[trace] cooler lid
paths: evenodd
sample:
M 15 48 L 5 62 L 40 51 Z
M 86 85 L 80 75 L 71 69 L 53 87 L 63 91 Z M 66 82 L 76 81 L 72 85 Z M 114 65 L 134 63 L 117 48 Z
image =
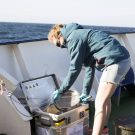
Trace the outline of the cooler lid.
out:
M 20 84 L 22 91 L 23 89 L 24 95 L 25 97 L 28 105 L 32 113 L 33 111 L 34 113 L 34 110 L 39 108 L 43 106 L 48 106 L 50 104 L 51 100 L 51 96 L 54 90 L 55 90 L 60 87 L 59 86 L 56 78 L 54 74 L 49 75 L 44 76 L 36 78 L 35 78 L 21 82 Z

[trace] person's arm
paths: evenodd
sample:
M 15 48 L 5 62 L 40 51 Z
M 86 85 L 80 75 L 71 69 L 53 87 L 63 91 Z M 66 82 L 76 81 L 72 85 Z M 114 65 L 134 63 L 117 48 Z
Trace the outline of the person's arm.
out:
M 82 40 L 81 39 L 79 40 L 70 41 L 69 45 L 68 43 L 69 48 L 70 58 L 70 65 L 68 73 L 66 77 L 62 83 L 62 84 L 59 89 L 59 90 L 61 93 L 67 90 L 71 87 L 78 76 L 81 70 L 84 57 L 84 52 L 85 48 L 82 43 Z
M 82 94 L 87 95 L 89 95 L 90 91 L 92 87 L 93 81 L 94 79 L 95 69 L 94 65 L 90 65 L 92 66 L 86 66 L 85 69 L 85 74 L 83 83 L 83 87 Z

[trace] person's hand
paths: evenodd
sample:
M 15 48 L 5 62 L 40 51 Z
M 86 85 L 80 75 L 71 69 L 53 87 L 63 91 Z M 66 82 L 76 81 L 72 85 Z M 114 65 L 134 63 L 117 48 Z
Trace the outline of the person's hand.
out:
M 5 82 L 4 84 L 3 80 L 0 80 L 0 94 L 1 96 L 6 89 L 5 86 Z
M 85 103 L 86 103 L 90 100 L 90 96 L 82 93 L 80 97 L 80 102 Z
M 60 90 L 55 90 L 52 94 L 52 99 L 51 97 L 52 103 L 53 103 L 58 100 L 59 100 L 59 99 L 61 95 L 62 94 L 58 91 Z

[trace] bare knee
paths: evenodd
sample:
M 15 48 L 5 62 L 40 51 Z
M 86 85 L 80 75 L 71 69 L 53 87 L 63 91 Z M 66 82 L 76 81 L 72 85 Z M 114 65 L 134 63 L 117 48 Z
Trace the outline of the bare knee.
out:
M 104 101 L 100 100 L 96 100 L 95 103 L 95 110 L 96 112 L 94 113 L 99 113 L 105 111 L 106 107 L 106 106 L 110 104 L 110 99 L 108 99 Z
M 95 102 L 95 115 L 96 115 L 103 112 L 105 109 L 105 103 L 101 102 Z

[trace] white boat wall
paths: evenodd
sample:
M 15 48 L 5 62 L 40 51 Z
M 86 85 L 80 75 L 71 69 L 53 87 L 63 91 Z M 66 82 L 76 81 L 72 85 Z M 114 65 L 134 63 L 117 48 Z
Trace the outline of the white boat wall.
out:
M 66 75 L 68 71 L 69 65 L 69 56 L 67 50 L 65 49 L 58 48 L 48 42 L 47 38 L 44 40 L 42 39 L 37 41 L 35 40 L 31 41 L 15 42 L 3 44 L 1 42 L 0 49 L 0 78 L 1 78 L 5 81 L 7 88 L 8 91 L 19 95 L 22 92 L 17 92 L 19 91 L 17 85 L 18 87 L 19 82 L 29 79 L 42 76 L 48 74 L 54 73 L 60 82 L 63 81 L 63 80 Z M 5 92 L 1 97 L 0 95 L 0 132 L 5 133 L 8 135 L 31 135 L 31 128 L 30 121 L 32 117 L 29 113 L 16 97 L 14 95 L 13 97 L 17 102 L 13 104 L 9 96 L 7 95 L 11 93 L 9 93 Z M 135 74 L 135 45 L 134 47 L 135 41 L 135 32 L 129 33 L 131 32 L 123 33 L 118 33 L 111 35 L 114 36 L 120 41 L 122 45 L 126 46 L 130 53 L 132 61 L 132 68 Z M 72 87 L 72 89 L 76 89 L 81 93 L 84 74 L 84 70 L 83 68 L 78 78 Z M 95 97 L 97 88 L 98 86 L 98 79 L 101 73 L 97 72 L 96 73 L 96 74 L 93 86 L 91 93 L 91 95 Z

